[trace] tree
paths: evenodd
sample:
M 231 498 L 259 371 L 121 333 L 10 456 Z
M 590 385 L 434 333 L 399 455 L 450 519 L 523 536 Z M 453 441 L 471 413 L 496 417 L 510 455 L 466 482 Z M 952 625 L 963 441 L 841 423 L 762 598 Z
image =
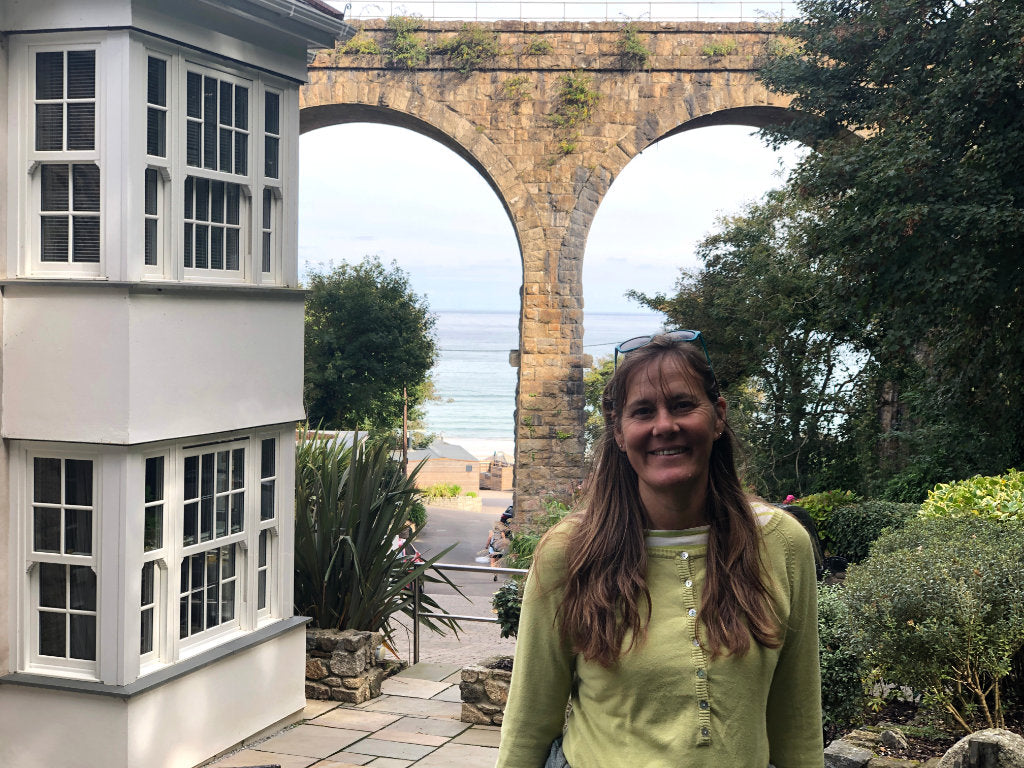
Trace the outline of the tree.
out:
M 614 372 L 614 360 L 612 355 L 595 361 L 593 366 L 584 373 L 584 396 L 585 400 L 584 411 L 586 421 L 584 428 L 587 455 L 591 456 L 604 432 L 604 421 L 601 404 L 604 389 Z
M 391 430 L 401 426 L 403 407 L 403 387 L 408 391 L 410 407 L 414 408 L 425 400 L 430 391 L 428 375 L 438 353 L 433 332 L 435 321 L 424 298 L 411 291 L 407 274 L 394 264 L 387 268 L 375 257 L 366 257 L 359 265 L 341 264 L 328 273 L 316 272 L 309 274 L 305 324 L 305 401 L 309 423 L 329 428 Z
M 889 375 L 906 416 L 893 425 L 902 457 L 890 493 L 918 500 L 933 482 L 999 472 L 1024 461 L 1024 164 L 1024 63 L 1020 42 L 1024 35 L 1024 5 L 1002 0 L 799 0 L 803 18 L 780 28 L 798 44 L 774 46 L 761 77 L 771 90 L 793 94 L 794 122 L 766 133 L 773 142 L 796 139 L 815 147 L 791 175 L 788 188 L 822 214 L 807 229 L 810 245 L 841 282 L 842 295 L 863 328 L 863 336 Z
M 855 476 L 848 439 L 861 413 L 870 373 L 854 324 L 835 306 L 835 278 L 809 249 L 804 230 L 815 215 L 800 208 L 792 195 L 772 191 L 761 204 L 750 205 L 744 214 L 719 220 L 720 231 L 706 238 L 696 249 L 704 264 L 703 271 L 681 273 L 674 296 L 629 294 L 644 305 L 667 314 L 676 327 L 696 328 L 707 335 L 712 364 L 730 406 L 730 422 L 750 449 L 747 477 L 763 495 L 780 498 L 789 493 L 798 495 L 839 485 L 850 488 Z

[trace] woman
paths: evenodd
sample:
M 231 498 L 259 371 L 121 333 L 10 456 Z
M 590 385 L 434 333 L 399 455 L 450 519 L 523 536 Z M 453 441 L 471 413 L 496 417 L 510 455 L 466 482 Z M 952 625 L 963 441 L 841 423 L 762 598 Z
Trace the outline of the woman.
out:
M 503 513 L 489 533 L 486 547 L 490 560 L 490 567 L 495 568 L 499 566 L 501 561 L 505 556 L 510 543 L 509 538 L 509 526 Z M 497 581 L 497 575 L 495 575 L 493 580 Z
M 512 683 L 503 723 L 498 768 L 537 768 L 567 764 L 573 768 L 688 768 L 700 766 L 734 768 L 819 768 L 823 765 L 814 565 L 809 537 L 797 521 L 782 511 L 745 498 L 735 469 L 733 437 L 712 368 L 698 331 L 677 331 L 631 340 L 615 348 L 625 356 L 605 388 L 602 405 L 606 431 L 598 450 L 586 509 L 550 530 L 540 545 L 525 590 Z

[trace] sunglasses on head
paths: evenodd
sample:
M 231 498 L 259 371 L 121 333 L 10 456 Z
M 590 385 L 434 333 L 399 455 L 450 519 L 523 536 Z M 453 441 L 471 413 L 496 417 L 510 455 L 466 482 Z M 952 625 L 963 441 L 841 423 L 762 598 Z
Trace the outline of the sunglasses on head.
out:
M 700 342 L 707 362 L 714 378 L 714 372 L 702 333 L 698 331 L 685 329 L 678 329 L 661 333 L 639 336 L 628 339 L 615 346 L 614 369 L 617 369 L 618 355 L 625 355 L 647 345 L 656 338 L 663 336 L 672 341 L 681 342 Z

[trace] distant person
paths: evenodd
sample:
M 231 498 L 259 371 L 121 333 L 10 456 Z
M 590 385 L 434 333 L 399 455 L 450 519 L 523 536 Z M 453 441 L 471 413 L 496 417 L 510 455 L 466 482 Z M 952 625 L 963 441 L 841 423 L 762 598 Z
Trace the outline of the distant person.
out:
M 735 467 L 733 435 L 726 418 L 727 411 L 700 333 L 682 330 L 631 339 L 615 347 L 617 368 L 603 392 L 604 433 L 589 482 L 586 507 L 555 526 L 538 546 L 525 588 L 514 668 L 501 737 L 497 768 L 565 768 L 719 766 L 731 768 L 821 768 L 824 764 L 817 637 L 815 564 L 808 535 L 798 521 L 784 511 L 745 496 Z
M 497 520 L 495 525 L 489 533 L 486 547 L 490 558 L 490 567 L 493 568 L 499 567 L 500 562 L 504 557 L 507 552 L 510 542 L 510 530 L 503 513 L 502 517 Z M 497 573 L 492 580 L 497 581 Z

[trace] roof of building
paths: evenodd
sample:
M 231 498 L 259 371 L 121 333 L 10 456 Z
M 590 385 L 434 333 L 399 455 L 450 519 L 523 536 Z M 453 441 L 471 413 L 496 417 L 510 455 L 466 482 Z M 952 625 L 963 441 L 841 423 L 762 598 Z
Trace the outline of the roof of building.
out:
M 339 11 L 336 9 L 319 0 L 295 0 L 322 12 L 340 19 L 344 19 L 344 11 Z
M 447 459 L 463 461 L 479 462 L 478 458 L 462 447 L 454 444 L 447 443 L 442 440 L 436 440 L 427 448 L 423 449 L 409 450 L 408 457 L 410 462 L 417 462 L 424 459 Z

